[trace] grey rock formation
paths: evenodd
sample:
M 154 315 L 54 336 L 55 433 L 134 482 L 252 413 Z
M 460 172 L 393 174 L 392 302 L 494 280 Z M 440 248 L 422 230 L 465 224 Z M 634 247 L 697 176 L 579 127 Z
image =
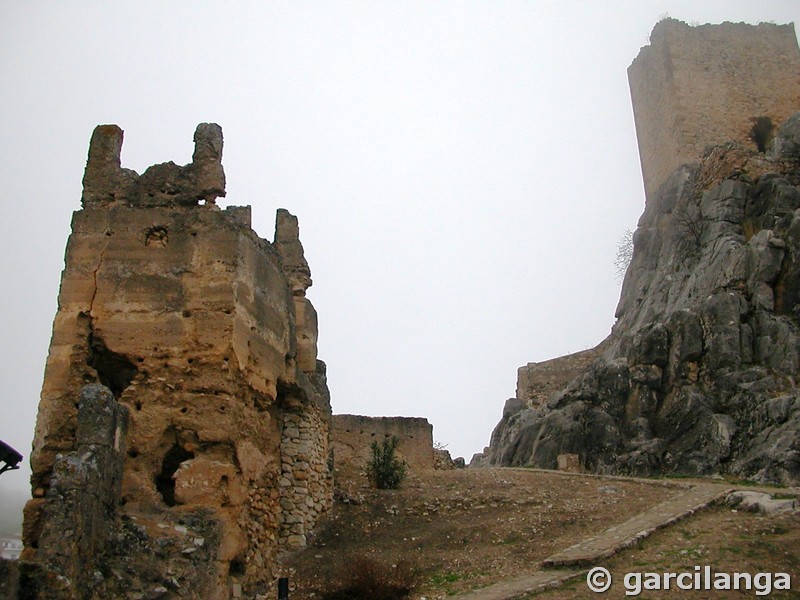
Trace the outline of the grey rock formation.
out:
M 116 514 L 121 484 L 128 418 L 128 410 L 118 403 L 109 389 L 100 384 L 89 384 L 82 389 L 79 400 L 76 451 L 58 456 L 54 467 L 45 514 L 39 523 L 26 523 L 27 527 L 41 527 L 37 564 L 23 563 L 21 569 L 22 585 L 32 597 L 71 600 L 89 598 L 98 558 L 105 550 Z
M 800 167 L 793 150 L 799 139 L 800 114 L 780 129 L 773 154 L 766 156 L 730 143 L 709 149 L 700 162 L 676 170 L 653 201 L 649 202 L 635 232 L 633 257 L 624 281 L 616 315 L 618 319 L 600 357 L 544 405 L 531 406 L 513 399 L 507 403 L 487 452 L 474 458 L 475 464 L 522 465 L 555 468 L 558 454 L 577 453 L 585 469 L 598 472 L 632 474 L 682 473 L 700 475 L 729 473 L 763 482 L 800 483 L 800 391 L 797 386 L 800 345 Z
M 726 499 L 726 503 L 730 506 L 740 510 L 768 515 L 799 512 L 797 499 L 775 499 L 770 494 L 752 491 L 738 491 L 729 495 Z

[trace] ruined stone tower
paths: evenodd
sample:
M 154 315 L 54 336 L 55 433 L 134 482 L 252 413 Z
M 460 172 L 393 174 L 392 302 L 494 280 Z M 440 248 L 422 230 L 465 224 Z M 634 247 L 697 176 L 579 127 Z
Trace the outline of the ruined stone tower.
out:
M 254 598 L 271 587 L 278 550 L 302 547 L 319 517 L 329 509 L 332 495 L 329 450 L 330 405 L 323 362 L 316 360 L 316 313 L 305 295 L 312 279 L 298 236 L 297 219 L 284 210 L 278 210 L 274 245 L 258 237 L 250 228 L 250 207 L 217 208 L 215 198 L 225 195 L 221 128 L 214 123 L 197 126 L 193 162 L 182 167 L 170 162 L 152 166 L 140 175 L 119 165 L 123 131 L 114 125 L 97 126 L 92 137 L 83 184 L 82 208 L 73 215 L 31 457 L 33 498 L 25 509 L 23 582 L 39 598 Z
M 800 55 L 793 25 L 731 24 L 692 26 L 668 18 L 655 26 L 650 39 L 628 70 L 647 201 L 632 238 L 632 256 L 624 279 L 612 334 L 594 349 L 519 368 L 516 398 L 507 400 L 486 452 L 475 456 L 472 464 L 582 469 L 593 472 L 644 475 L 674 473 L 709 476 L 727 474 L 760 482 L 796 485 L 800 480 L 800 390 L 797 385 L 800 366 L 800 169 Z
M 683 164 L 697 162 L 707 145 L 735 141 L 755 148 L 757 144 L 752 135 L 758 119 L 766 117 L 775 128 L 800 108 L 800 56 L 794 25 L 727 23 L 694 27 L 674 19 L 664 19 L 653 28 L 648 46 L 643 47 L 628 71 L 644 185 L 648 201 L 654 198 L 659 188 L 674 170 Z M 768 143 L 772 133 L 766 121 L 762 121 L 760 136 Z

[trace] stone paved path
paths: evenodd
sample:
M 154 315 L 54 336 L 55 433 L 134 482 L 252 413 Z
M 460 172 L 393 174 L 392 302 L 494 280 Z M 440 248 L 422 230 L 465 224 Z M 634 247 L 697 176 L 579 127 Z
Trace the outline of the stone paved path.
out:
M 736 488 L 726 484 L 697 483 L 679 492 L 667 500 L 635 516 L 621 524 L 617 525 L 547 558 L 540 564 L 540 570 L 523 577 L 503 582 L 465 594 L 456 596 L 454 600 L 513 600 L 523 598 L 534 592 L 557 586 L 568 580 L 585 574 L 590 566 L 594 565 L 647 537 L 658 529 L 668 526 L 724 497 Z

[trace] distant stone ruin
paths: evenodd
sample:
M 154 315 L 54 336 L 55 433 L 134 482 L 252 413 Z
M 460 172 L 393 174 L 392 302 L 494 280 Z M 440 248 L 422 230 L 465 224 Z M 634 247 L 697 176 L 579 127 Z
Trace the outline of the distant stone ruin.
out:
M 649 41 L 629 67 L 628 74 L 645 189 L 648 201 L 655 200 L 658 191 L 674 170 L 686 163 L 696 162 L 708 146 L 734 141 L 763 152 L 775 136 L 778 127 L 800 108 L 800 56 L 793 24 L 780 25 L 765 23 L 754 26 L 743 23 L 691 26 L 678 20 L 668 18 L 659 22 L 652 31 Z
M 570 381 L 582 371 L 592 364 L 602 353 L 602 346 L 597 347 L 557 358 L 539 362 L 533 362 L 519 368 L 517 374 L 516 398 L 523 406 L 534 407 L 545 405 L 552 395 L 562 389 Z
M 730 474 L 763 482 L 793 484 L 800 482 L 800 251 L 800 112 L 800 55 L 793 25 L 722 24 L 693 27 L 669 18 L 656 24 L 650 39 L 628 70 L 647 201 L 634 236 L 632 259 L 626 273 L 611 335 L 594 350 L 520 367 L 516 397 L 507 401 L 487 449 L 474 457 L 471 466 L 518 465 L 640 475 L 679 473 L 694 475 Z
M 73 215 L 31 457 L 33 498 L 25 509 L 20 585 L 30 599 L 184 598 L 222 600 L 272 593 L 278 552 L 303 547 L 315 525 L 331 506 L 330 403 L 324 364 L 316 359 L 317 315 L 305 292 L 312 283 L 294 215 L 278 210 L 274 244 L 260 238 L 250 229 L 250 207 L 217 208 L 214 200 L 225 195 L 225 177 L 221 162 L 223 141 L 219 125 L 204 123 L 196 128 L 193 161 L 184 167 L 170 162 L 150 167 L 141 175 L 120 166 L 123 131 L 115 125 L 98 125 L 92 137 L 83 184 L 82 208 Z
M 397 455 L 399 459 L 405 461 L 412 472 L 430 470 L 434 469 L 433 427 L 425 418 L 403 417 L 373 417 L 341 414 L 332 416 L 331 439 L 334 456 L 334 464 L 337 472 L 341 470 L 351 473 L 363 472 L 372 456 L 371 445 L 374 441 L 381 445 L 386 438 L 394 437 L 398 439 Z

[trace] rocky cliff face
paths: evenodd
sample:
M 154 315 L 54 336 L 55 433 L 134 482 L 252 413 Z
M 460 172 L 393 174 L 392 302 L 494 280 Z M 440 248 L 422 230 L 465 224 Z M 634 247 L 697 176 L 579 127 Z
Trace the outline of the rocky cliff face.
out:
M 486 453 L 475 464 L 528 465 L 555 469 L 558 454 L 578 454 L 585 470 L 632 474 L 679 473 L 705 475 L 728 473 L 764 482 L 800 483 L 800 391 L 797 386 L 800 324 L 800 112 L 779 129 L 772 152 L 762 155 L 733 143 L 709 148 L 700 161 L 677 169 L 646 208 L 634 236 L 633 257 L 625 278 L 616 315 L 618 320 L 600 358 L 541 406 L 531 407 L 515 398 L 508 402 Z

